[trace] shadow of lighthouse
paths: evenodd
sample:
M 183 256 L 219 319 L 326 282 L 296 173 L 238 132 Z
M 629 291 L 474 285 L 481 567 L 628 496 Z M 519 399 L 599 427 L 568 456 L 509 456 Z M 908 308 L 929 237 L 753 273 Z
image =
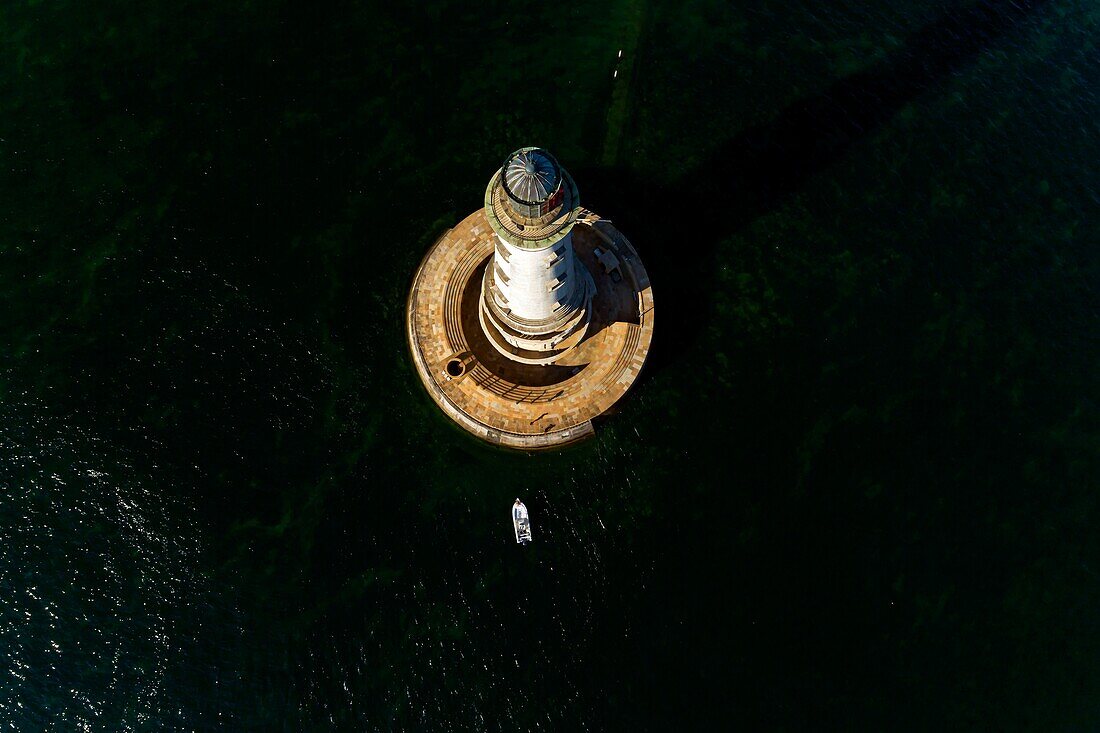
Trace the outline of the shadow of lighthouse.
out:
M 620 167 L 577 170 L 577 178 L 585 182 L 586 198 L 595 210 L 613 212 L 645 257 L 661 312 L 658 337 L 649 358 L 650 374 L 663 369 L 696 340 L 706 325 L 708 278 L 715 265 L 716 244 L 779 206 L 811 177 L 844 156 L 848 148 L 890 120 L 905 104 L 932 88 L 974 58 L 1005 33 L 1042 6 L 1047 0 L 1020 0 L 1013 2 L 985 1 L 951 12 L 921 30 L 899 51 L 880 65 L 838 80 L 823 93 L 795 102 L 768 123 L 748 128 L 715 151 L 702 165 L 665 188 Z

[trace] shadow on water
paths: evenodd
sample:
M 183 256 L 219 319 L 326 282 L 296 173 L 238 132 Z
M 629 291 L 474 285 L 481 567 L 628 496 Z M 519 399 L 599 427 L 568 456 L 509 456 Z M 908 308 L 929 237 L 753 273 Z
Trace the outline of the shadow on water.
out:
M 669 588 L 675 606 L 641 616 L 637 625 L 639 637 L 656 640 L 671 638 L 669 618 L 690 618 L 695 624 L 675 631 L 676 644 L 652 643 L 633 660 L 639 668 L 676 669 L 693 684 L 682 682 L 683 706 L 649 712 L 704 723 L 706 707 L 729 689 L 762 688 L 782 684 L 804 653 L 825 660 L 842 658 L 844 644 L 881 621 L 836 598 L 856 598 L 867 591 L 852 579 L 838 579 L 831 563 L 841 556 L 858 563 L 875 551 L 874 533 L 837 535 L 850 519 L 841 512 L 827 518 L 833 496 L 791 497 L 801 489 L 791 449 L 804 439 L 805 406 L 818 396 L 798 393 L 800 384 L 818 385 L 813 338 L 797 338 L 791 345 L 769 344 L 769 359 L 790 347 L 805 364 L 780 379 L 766 379 L 759 373 L 739 375 L 736 419 L 720 426 L 716 437 L 699 436 L 695 455 L 722 450 L 723 461 L 710 470 L 695 460 L 691 482 L 724 488 L 706 494 L 707 512 L 699 518 L 685 508 L 689 494 L 679 491 L 665 502 L 661 524 L 646 541 L 664 549 L 655 582 Z M 697 169 L 667 186 L 616 167 L 575 172 L 594 211 L 618 217 L 646 260 L 661 312 L 649 376 L 668 368 L 700 340 L 711 306 L 708 295 L 720 241 L 780 207 L 812 178 L 843 158 L 851 148 L 886 124 L 905 106 L 938 86 L 1045 4 L 1042 0 L 1015 3 L 983 2 L 950 13 L 913 35 L 900 51 L 882 63 L 838 81 L 824 92 L 792 104 L 770 122 L 744 130 L 713 153 Z M 750 541 L 699 532 L 699 521 L 737 514 L 756 515 L 742 526 L 765 528 Z M 758 715 L 772 727 L 775 714 L 766 695 L 759 701 L 741 701 L 742 720 Z M 714 599 L 736 597 L 747 589 L 770 589 L 741 604 L 720 604 Z M 641 685 L 662 691 L 668 681 L 653 673 Z M 737 500 L 738 485 L 752 487 L 752 499 Z M 800 630 L 805 621 L 803 606 L 812 606 L 813 625 Z M 801 721 L 804 711 L 790 709 L 779 716 Z M 739 655 L 756 666 L 732 670 Z M 904 360 L 909 344 L 894 350 Z M 818 563 L 825 548 L 833 556 Z M 744 636 L 727 628 L 752 630 Z M 678 241 L 690 231 L 691 242 Z
M 705 288 L 700 288 L 700 275 L 713 269 L 716 243 L 778 207 L 808 179 L 841 158 L 850 147 L 890 120 L 902 107 L 962 67 L 1025 18 L 1045 4 L 1047 0 L 985 1 L 950 13 L 918 32 L 901 51 L 882 64 L 839 80 L 825 92 L 796 102 L 768 123 L 749 128 L 719 148 L 704 163 L 669 187 L 659 186 L 622 167 L 577 170 L 576 178 L 584 182 L 586 197 L 597 211 L 614 212 L 624 220 L 647 224 L 633 235 L 653 278 L 660 309 L 661 333 L 649 362 L 659 370 L 696 339 L 705 324 L 698 314 L 706 313 Z M 676 241 L 690 231 L 691 243 Z

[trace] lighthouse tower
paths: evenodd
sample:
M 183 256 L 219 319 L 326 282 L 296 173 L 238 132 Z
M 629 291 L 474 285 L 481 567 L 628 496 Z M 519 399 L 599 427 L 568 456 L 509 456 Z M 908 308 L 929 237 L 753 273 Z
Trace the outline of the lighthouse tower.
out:
M 493 347 L 507 358 L 526 364 L 551 364 L 583 340 L 589 324 L 596 287 L 588 268 L 575 257 L 572 236 L 579 209 L 579 194 L 573 179 L 546 150 L 532 147 L 512 152 L 491 179 L 485 193 L 484 210 L 495 237 L 493 254 L 483 274 L 479 314 L 481 326 Z
M 549 153 L 539 148 L 522 148 L 507 156 L 485 189 L 484 205 L 441 234 L 426 253 L 413 278 L 406 306 L 406 333 L 413 364 L 431 399 L 459 426 L 489 443 L 525 450 L 550 449 L 593 436 L 597 420 L 612 410 L 636 381 L 645 362 L 653 336 L 654 302 L 648 275 L 634 246 L 611 222 L 580 206 L 577 188 L 572 178 Z

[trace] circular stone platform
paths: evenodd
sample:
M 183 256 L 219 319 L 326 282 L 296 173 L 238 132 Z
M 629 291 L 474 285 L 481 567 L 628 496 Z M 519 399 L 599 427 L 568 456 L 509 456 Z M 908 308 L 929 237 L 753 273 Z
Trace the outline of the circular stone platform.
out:
M 573 234 L 574 253 L 592 274 L 598 289 L 592 303 L 591 322 L 584 340 L 551 365 L 522 364 L 506 357 L 490 344 L 478 320 L 482 275 L 493 254 L 495 236 L 481 208 L 446 233 L 428 250 L 416 273 L 407 302 L 407 337 L 415 366 L 432 399 L 464 429 L 492 443 L 529 450 L 559 447 L 594 434 L 592 419 L 608 411 L 622 397 L 637 378 L 647 355 L 653 334 L 653 298 L 648 276 L 633 246 L 610 223 L 581 208 Z M 614 254 L 620 266 L 609 274 L 596 258 L 596 247 Z

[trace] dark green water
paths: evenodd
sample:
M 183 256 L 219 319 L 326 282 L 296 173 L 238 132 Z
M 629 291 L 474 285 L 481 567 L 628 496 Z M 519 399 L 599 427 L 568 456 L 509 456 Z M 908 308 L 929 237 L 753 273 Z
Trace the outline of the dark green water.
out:
M 190 2 L 135 3 L 8 2 L 0 16 L 0 728 L 17 731 L 1088 730 L 1100 728 L 1100 383 L 1100 63 L 1100 7 L 1087 0 L 957 3 L 755 2 L 429 3 L 412 12 L 396 5 Z M 657 303 L 656 345 L 642 383 L 592 442 L 556 455 L 522 456 L 488 450 L 450 427 L 422 392 L 403 346 L 403 301 L 414 267 L 435 236 L 480 205 L 484 185 L 504 154 L 526 143 L 548 146 L 577 179 L 584 202 L 631 237 L 651 272 Z M 517 549 L 507 516 L 516 494 L 530 506 L 538 542 Z

